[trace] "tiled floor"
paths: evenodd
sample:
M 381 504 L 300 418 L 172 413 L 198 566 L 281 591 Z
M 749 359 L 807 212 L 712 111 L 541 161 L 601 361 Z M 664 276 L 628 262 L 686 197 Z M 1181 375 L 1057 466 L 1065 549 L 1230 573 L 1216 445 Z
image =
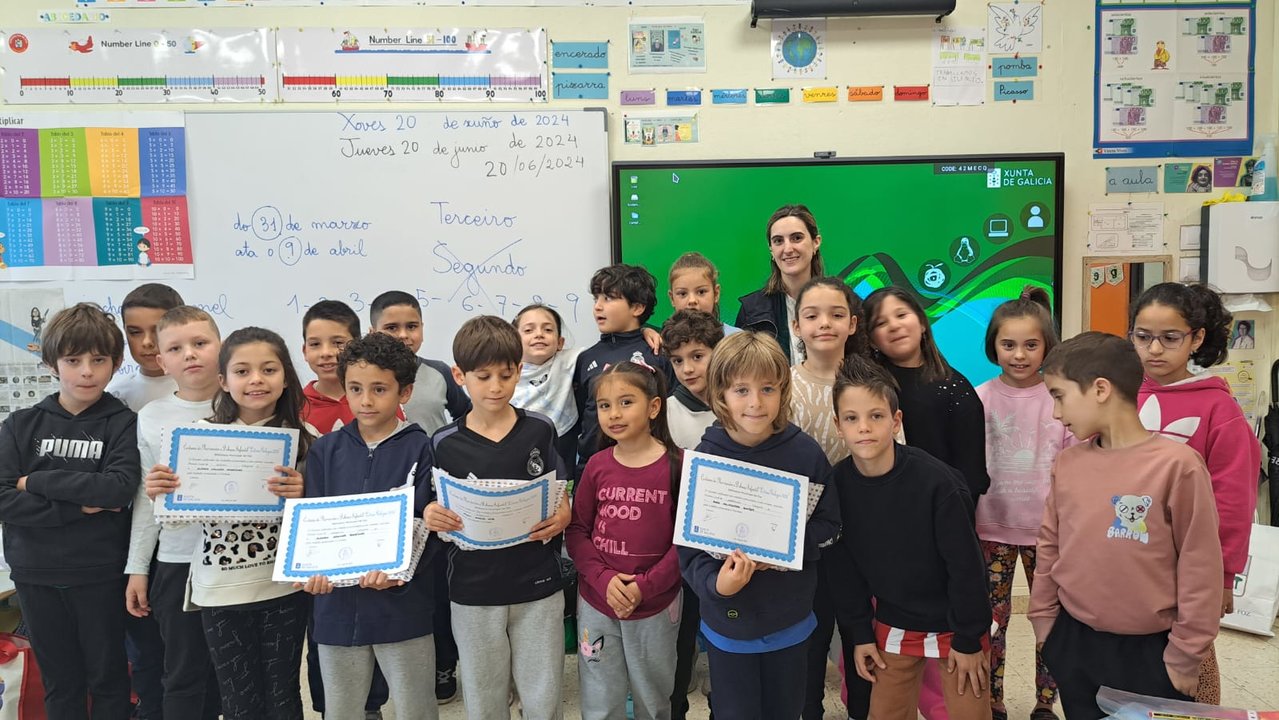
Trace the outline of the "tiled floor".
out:
M 1223 705 L 1252 709 L 1279 710 L 1279 638 L 1265 638 L 1223 629 L 1216 646 L 1223 675 Z M 1025 615 L 1014 615 L 1009 631 L 1008 658 L 1005 680 L 1005 697 L 1010 719 L 1018 720 L 1027 719 L 1034 704 L 1033 634 Z M 578 690 L 575 655 L 565 658 L 564 691 L 566 720 L 578 717 Z M 826 718 L 843 720 L 846 716 L 838 697 L 839 672 L 832 666 L 828 667 L 827 683 Z M 466 717 L 461 700 L 441 708 L 440 720 L 460 720 Z M 707 714 L 705 698 L 699 691 L 690 696 L 693 709 L 689 718 L 706 718 Z M 386 720 L 394 720 L 395 714 L 389 705 L 385 713 Z M 318 714 L 308 713 L 307 718 L 319 718 Z M 701 669 L 704 678 L 705 667 L 703 658 Z

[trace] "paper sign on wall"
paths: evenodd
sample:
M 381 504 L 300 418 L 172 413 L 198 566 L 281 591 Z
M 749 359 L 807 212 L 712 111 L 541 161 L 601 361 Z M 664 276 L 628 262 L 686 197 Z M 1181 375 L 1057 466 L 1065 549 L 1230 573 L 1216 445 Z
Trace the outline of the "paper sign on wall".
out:
M 1156 166 L 1142 166 L 1138 167 L 1106 167 L 1106 193 L 1134 193 L 1157 192 L 1157 182 L 1158 172 Z
M 552 42 L 552 67 L 556 69 L 606 69 L 608 65 L 608 51 L 609 43 L 605 42 Z
M 1088 250 L 1092 255 L 1152 255 L 1161 254 L 1163 250 L 1164 208 L 1163 203 L 1113 203 L 1090 205 Z
M 1039 62 L 1037 56 L 1019 56 L 1017 57 L 999 57 L 991 58 L 991 69 L 992 77 L 998 79 L 1038 77 Z
M 609 73 L 574 73 L 552 72 L 553 95 L 554 99 L 607 99 L 609 94 Z
M 986 78 L 984 63 L 985 41 L 984 28 L 972 27 L 968 28 L 943 28 L 935 30 L 932 39 L 932 97 L 934 105 L 946 106 L 979 105 L 984 103 Z
M 1034 81 L 1028 80 L 1020 81 L 996 80 L 994 84 L 993 97 L 995 101 L 1027 101 L 1034 100 Z
M 719 105 L 746 105 L 748 101 L 748 90 L 745 88 L 737 89 L 711 89 L 712 104 Z
M 849 86 L 847 96 L 848 102 L 883 102 L 884 90 L 883 85 L 872 85 L 870 86 Z

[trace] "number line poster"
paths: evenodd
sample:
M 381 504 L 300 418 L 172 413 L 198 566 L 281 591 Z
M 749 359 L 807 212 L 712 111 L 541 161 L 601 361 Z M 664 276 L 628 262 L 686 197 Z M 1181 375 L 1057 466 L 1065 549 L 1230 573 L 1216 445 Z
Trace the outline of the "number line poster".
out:
M 546 36 L 542 29 L 490 28 L 348 28 L 282 28 L 277 32 L 282 100 L 289 102 L 378 101 L 457 101 L 546 102 L 547 96 Z
M 185 128 L 181 112 L 149 113 L 45 113 L 0 115 L 0 262 L 0 280 L 115 279 L 193 278 L 193 261 L 186 192 Z
M 1175 6 L 1097 5 L 1094 157 L 1185 157 L 1246 155 L 1251 153 L 1254 99 L 1255 8 L 1249 3 L 1180 4 Z
M 270 102 L 278 99 L 273 33 L 265 28 L 237 28 L 169 30 L 138 28 L 108 30 L 97 26 L 71 29 L 33 28 L 0 33 L 0 63 L 3 67 L 3 90 L 6 104 L 220 102 Z

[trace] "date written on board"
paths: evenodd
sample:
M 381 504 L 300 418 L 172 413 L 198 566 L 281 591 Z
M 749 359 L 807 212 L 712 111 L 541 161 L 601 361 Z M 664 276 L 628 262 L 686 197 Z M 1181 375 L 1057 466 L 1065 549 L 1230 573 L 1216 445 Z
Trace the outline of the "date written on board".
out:
M 559 155 L 544 154 L 530 158 L 523 158 L 517 154 L 513 161 L 484 161 L 485 178 L 497 178 L 521 175 L 537 178 L 544 173 L 548 173 L 576 168 L 580 169 L 585 167 L 585 161 L 584 156 L 571 154 Z
M 232 226 L 234 231 L 253 236 L 234 248 L 234 257 L 251 260 L 273 257 L 286 266 L 294 266 L 304 258 L 315 257 L 352 258 L 369 256 L 363 234 L 372 228 L 373 222 L 356 217 L 321 218 L 305 221 L 297 218 L 290 212 L 282 212 L 274 206 L 264 205 L 254 210 L 246 220 L 238 211 Z M 332 237 L 329 233 L 337 233 L 338 237 Z

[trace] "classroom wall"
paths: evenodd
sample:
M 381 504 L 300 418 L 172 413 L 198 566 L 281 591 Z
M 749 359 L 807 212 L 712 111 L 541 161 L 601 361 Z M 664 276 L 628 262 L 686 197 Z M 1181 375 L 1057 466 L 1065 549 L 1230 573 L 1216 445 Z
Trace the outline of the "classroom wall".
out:
M 1147 165 L 1155 162 L 1091 159 L 1094 2 L 1083 0 L 1048 0 L 1045 5 L 1044 47 L 1035 101 L 955 108 L 933 107 L 928 103 L 799 104 L 760 107 L 704 106 L 699 110 L 700 142 L 694 145 L 643 147 L 622 145 L 620 89 L 791 86 L 797 95 L 800 83 L 773 82 L 770 76 L 768 22 L 749 28 L 749 5 L 701 7 L 443 7 L 112 9 L 113 26 L 167 27 L 290 26 L 543 26 L 553 41 L 610 41 L 611 100 L 607 101 L 552 101 L 551 106 L 577 107 L 606 105 L 612 116 L 611 155 L 614 160 L 767 157 L 806 157 L 819 150 L 834 150 L 841 156 L 926 155 L 970 153 L 1063 151 L 1066 155 L 1062 324 L 1067 337 L 1081 328 L 1082 258 L 1085 254 L 1088 203 L 1111 200 L 1157 201 L 1166 203 L 1169 253 L 1176 255 L 1178 225 L 1197 224 L 1201 195 L 1104 195 L 1104 166 L 1120 164 Z M 932 22 L 926 18 L 829 19 L 827 24 L 827 79 L 809 85 L 888 85 L 929 83 Z M 699 16 L 707 22 L 707 73 L 629 76 L 626 67 L 626 21 L 631 17 Z M 1256 16 L 1256 125 L 1258 132 L 1279 127 L 1279 95 L 1275 49 L 1279 42 L 1274 2 L 1261 0 Z M 5 0 L 0 5 L 0 28 L 31 27 L 39 10 L 71 5 L 47 0 Z M 944 24 L 955 27 L 986 25 L 987 3 L 964 0 Z M 1274 347 L 1269 320 L 1261 322 L 1267 366 Z M 242 106 L 176 105 L 167 107 L 194 111 L 246 109 Z M 875 197 L 854 199 L 851 210 L 874 207 Z M 329 106 L 293 104 L 286 108 L 321 110 Z M 762 223 L 773 208 L 756 208 Z M 343 106 L 394 109 L 393 104 Z M 884 193 L 908 193 L 910 188 L 884 188 Z M 796 188 L 795 200 L 803 202 L 803 188 Z M 14 110 L 54 108 L 12 106 Z

